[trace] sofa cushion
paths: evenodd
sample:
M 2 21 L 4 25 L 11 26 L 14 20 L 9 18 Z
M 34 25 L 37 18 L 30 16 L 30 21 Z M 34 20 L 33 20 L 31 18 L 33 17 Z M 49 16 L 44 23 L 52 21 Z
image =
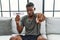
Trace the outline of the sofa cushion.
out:
M 0 40 L 9 40 L 11 37 L 11 35 L 3 35 L 5 36 L 0 36 Z
M 51 35 L 47 35 L 48 39 L 49 40 L 60 40 L 60 35 L 52 34 Z
M 11 23 L 11 18 L 0 18 L 0 35 L 8 35 L 12 34 L 12 30 Z
M 46 18 L 46 28 L 47 34 L 60 34 L 60 18 Z

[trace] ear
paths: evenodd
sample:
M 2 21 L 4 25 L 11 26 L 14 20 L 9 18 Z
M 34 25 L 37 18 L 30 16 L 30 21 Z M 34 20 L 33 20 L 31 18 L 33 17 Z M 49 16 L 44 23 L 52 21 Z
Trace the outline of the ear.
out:
M 36 10 L 36 8 L 33 9 Z

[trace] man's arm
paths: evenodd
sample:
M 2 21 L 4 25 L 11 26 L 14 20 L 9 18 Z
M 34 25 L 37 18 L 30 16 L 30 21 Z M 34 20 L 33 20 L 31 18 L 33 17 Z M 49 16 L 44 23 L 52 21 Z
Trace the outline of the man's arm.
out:
M 41 29 L 40 30 L 42 39 L 47 40 L 46 32 L 45 25 L 45 19 L 46 19 L 45 15 L 41 13 L 37 13 L 37 19 L 36 19 L 38 24 L 41 24 Z
M 23 27 L 18 23 L 16 23 L 18 32 L 21 33 L 23 29 Z
M 15 19 L 17 27 L 18 32 L 21 33 L 23 29 L 23 28 L 20 24 L 20 16 L 18 14 Z

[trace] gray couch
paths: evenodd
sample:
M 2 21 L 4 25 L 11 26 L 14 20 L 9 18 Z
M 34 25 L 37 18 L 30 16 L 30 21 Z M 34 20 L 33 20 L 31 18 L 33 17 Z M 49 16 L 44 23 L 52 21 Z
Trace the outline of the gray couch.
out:
M 60 18 L 46 18 L 46 24 L 45 22 L 46 26 L 46 32 L 48 40 L 60 40 Z
M 3 17 L 1 17 L 0 20 L 0 40 L 9 40 L 9 38 L 10 38 L 12 34 L 17 34 L 18 32 L 17 33 L 15 22 L 14 23 L 15 18 Z
M 10 38 L 12 34 L 18 34 L 17 30 L 16 29 L 15 18 L 0 18 L 0 39 L 3 40 L 9 40 L 9 38 Z M 60 40 L 60 18 L 55 18 L 51 17 L 53 18 L 46 18 L 44 25 L 45 24 L 47 39 L 50 40 Z M 23 30 L 24 31 L 20 34 L 24 34 L 25 31 Z M 25 28 L 24 27 L 24 29 L 25 29 Z M 43 31 L 43 28 L 42 29 Z

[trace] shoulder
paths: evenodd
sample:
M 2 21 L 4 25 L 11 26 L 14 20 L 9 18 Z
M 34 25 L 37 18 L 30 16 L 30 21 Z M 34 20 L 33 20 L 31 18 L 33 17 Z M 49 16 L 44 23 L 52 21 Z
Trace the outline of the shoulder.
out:
M 26 15 L 22 17 L 22 20 L 24 20 L 29 16 Z

